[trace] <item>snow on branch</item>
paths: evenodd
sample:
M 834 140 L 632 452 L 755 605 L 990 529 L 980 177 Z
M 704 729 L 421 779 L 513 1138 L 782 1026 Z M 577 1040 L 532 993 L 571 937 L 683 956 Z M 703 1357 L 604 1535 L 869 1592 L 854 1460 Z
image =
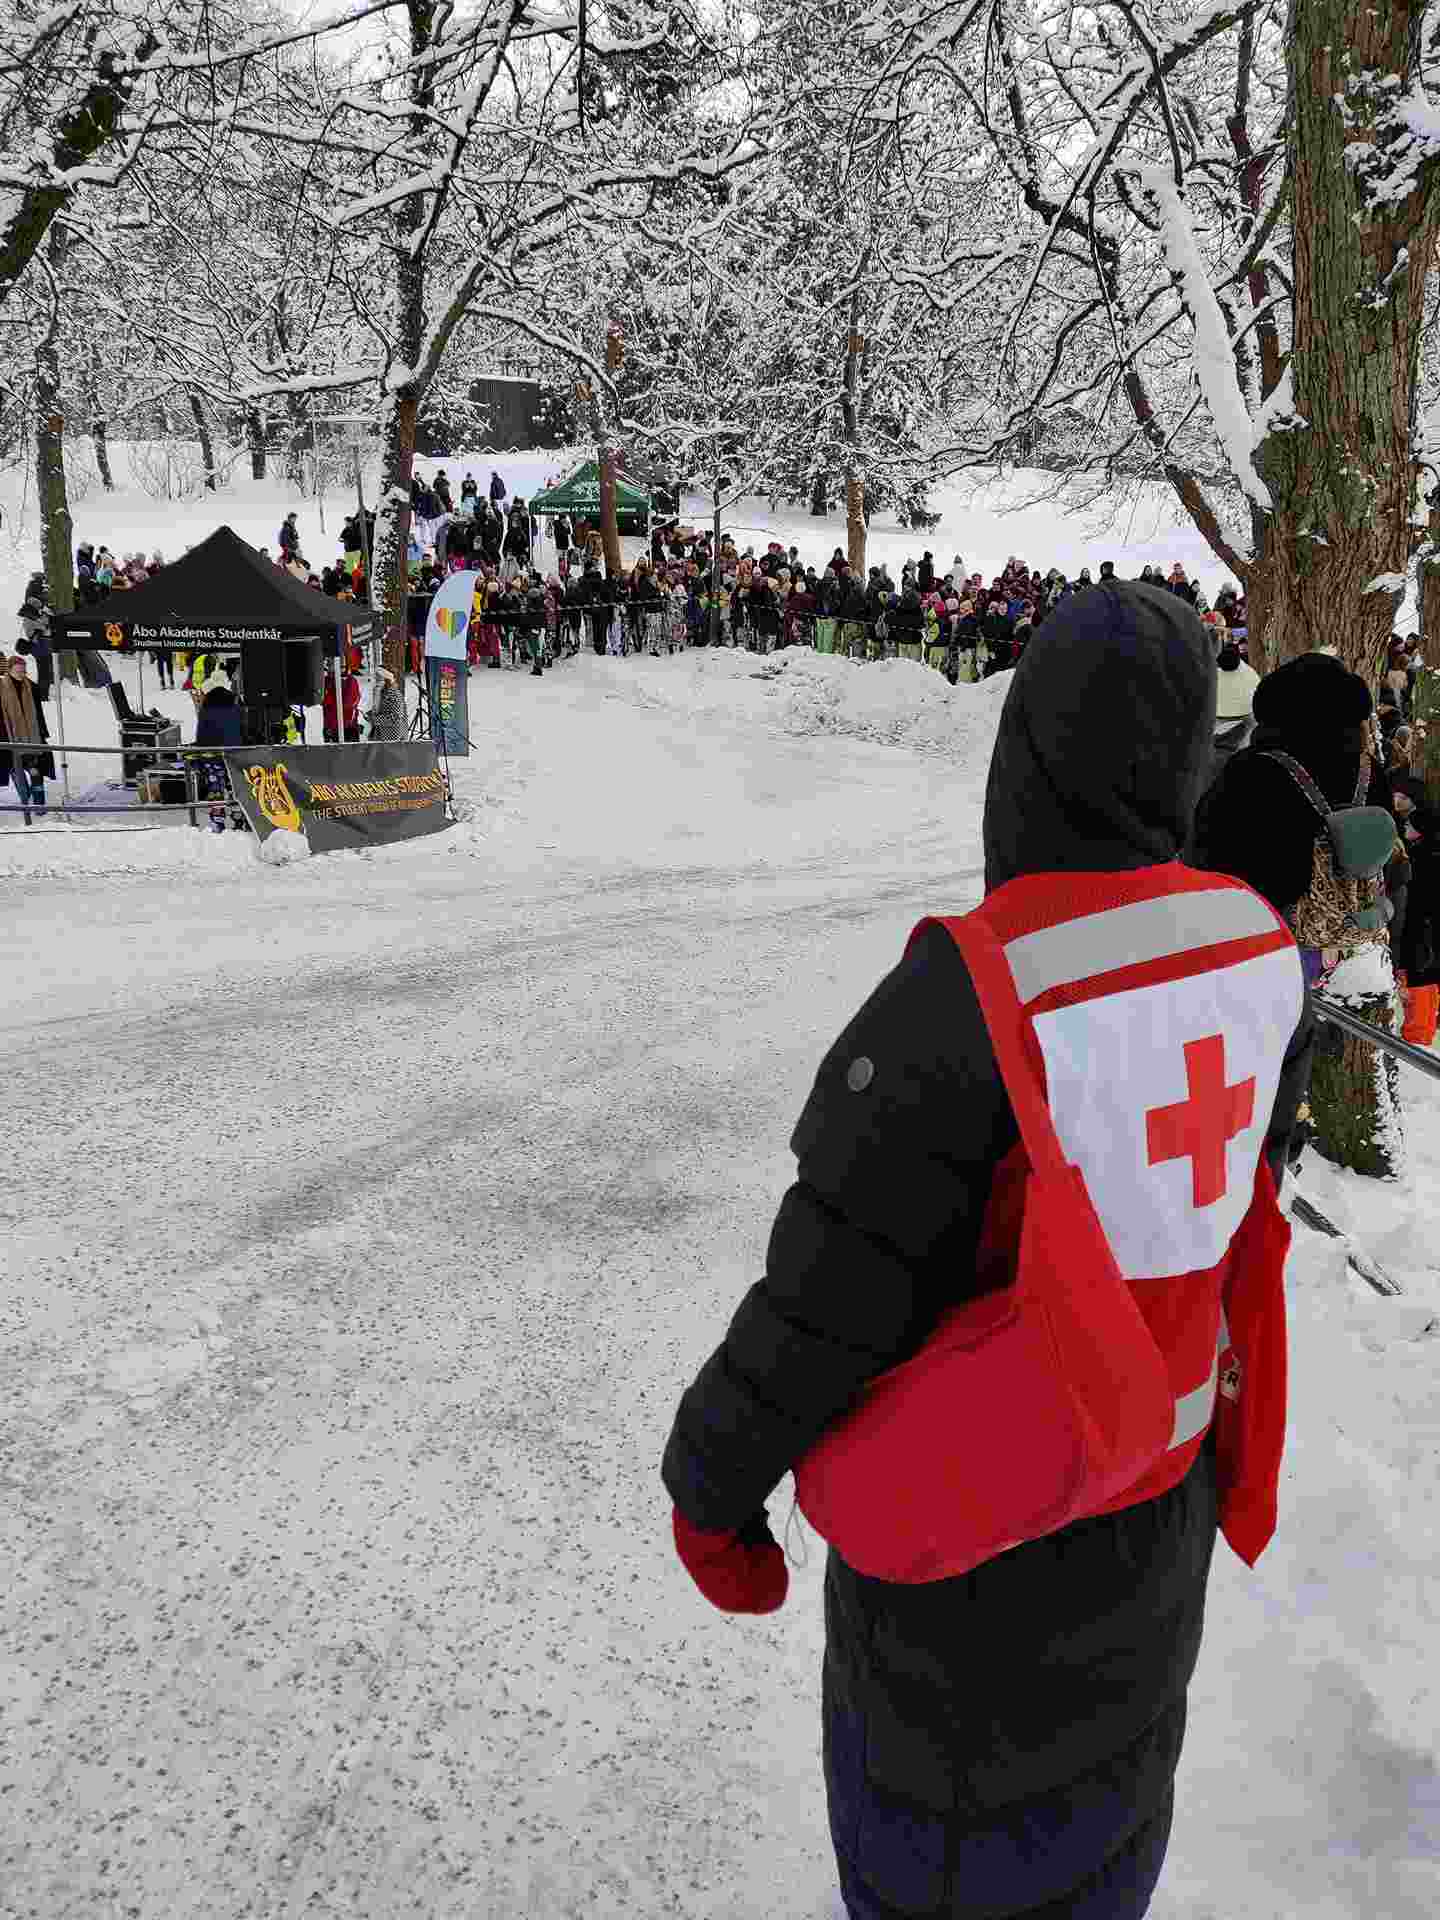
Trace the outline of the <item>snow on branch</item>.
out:
M 1244 399 L 1224 317 L 1197 244 L 1188 209 L 1168 168 L 1150 167 L 1137 171 L 1135 180 L 1157 210 L 1166 259 L 1192 324 L 1192 360 L 1194 375 L 1238 486 L 1252 504 L 1268 512 L 1273 505 L 1269 490 L 1253 464 L 1258 438 Z

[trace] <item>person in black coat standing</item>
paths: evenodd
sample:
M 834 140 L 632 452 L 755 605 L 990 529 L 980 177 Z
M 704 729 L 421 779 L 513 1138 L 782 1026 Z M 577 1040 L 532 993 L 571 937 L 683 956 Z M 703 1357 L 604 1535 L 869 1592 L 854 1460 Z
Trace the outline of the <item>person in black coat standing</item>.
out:
M 1230 756 L 1198 807 L 1189 859 L 1193 865 L 1242 878 L 1288 919 L 1311 887 L 1315 845 L 1324 828 L 1320 816 L 1273 753 L 1285 753 L 1306 770 L 1334 809 L 1355 803 L 1362 753 L 1369 752 L 1371 769 L 1362 804 L 1388 808 L 1391 804 L 1390 783 L 1369 737 L 1373 703 L 1367 683 L 1332 656 L 1318 652 L 1293 658 L 1264 677 L 1255 689 L 1251 703 L 1255 726 L 1250 746 Z M 1309 982 L 1317 983 L 1322 957 L 1302 947 Z
M 958 1577 L 907 1586 L 860 1575 L 832 1549 L 826 1566 L 822 1721 L 831 1833 L 849 1920 L 1141 1920 L 1163 1867 L 1217 1522 L 1216 1466 L 1209 1442 L 1170 1492 L 1016 1547 Z M 783 1602 L 789 1577 L 763 1506 L 784 1474 L 854 1402 L 865 1382 L 916 1353 L 946 1309 L 978 1294 L 975 1257 L 996 1170 L 1018 1135 L 974 985 L 953 941 L 932 926 L 883 981 L 826 1054 L 791 1141 L 799 1166 L 770 1233 L 765 1275 L 744 1298 L 723 1341 L 682 1399 L 663 1458 L 678 1544 L 698 1529 L 719 1543 L 706 1571 L 732 1611 L 769 1612 Z M 1006 700 L 989 776 L 984 822 L 987 890 L 1026 873 L 1131 872 L 1177 859 L 1208 764 L 1214 705 L 1212 647 L 1192 609 L 1156 589 L 1114 584 L 1068 599 L 1025 650 Z M 1266 1140 L 1271 1166 L 1281 1172 L 1296 1098 L 1293 1069 L 1309 1038 L 1304 1029 L 1292 1041 Z

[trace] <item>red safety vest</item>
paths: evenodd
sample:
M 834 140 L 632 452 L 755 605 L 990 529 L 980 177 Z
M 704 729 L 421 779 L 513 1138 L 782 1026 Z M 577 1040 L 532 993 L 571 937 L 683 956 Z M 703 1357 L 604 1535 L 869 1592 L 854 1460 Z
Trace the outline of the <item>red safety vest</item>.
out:
M 1294 939 L 1276 911 L 1241 882 L 1174 863 L 1125 874 L 1034 874 L 1004 884 L 976 910 L 999 944 L 971 974 L 988 1022 L 1010 1019 L 1041 1087 L 1065 1160 L 1079 1168 L 1109 1246 L 1167 1365 L 1175 1402 L 1171 1446 L 1141 1478 L 1095 1512 L 1115 1511 L 1161 1495 L 1185 1477 L 1215 1424 L 1221 1523 L 1234 1550 L 1251 1565 L 1273 1535 L 1285 1420 L 1285 1322 L 1283 1270 L 1289 1239 L 1263 1149 L 1285 1055 L 1303 1007 L 1303 981 Z

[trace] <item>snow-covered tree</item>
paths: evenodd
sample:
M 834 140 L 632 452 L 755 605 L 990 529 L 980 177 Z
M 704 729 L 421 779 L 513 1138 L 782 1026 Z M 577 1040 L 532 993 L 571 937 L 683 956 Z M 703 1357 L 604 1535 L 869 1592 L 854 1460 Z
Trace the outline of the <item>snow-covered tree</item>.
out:
M 886 73 L 868 117 L 902 116 L 911 102 L 983 130 L 989 159 L 954 173 L 945 187 L 961 218 L 967 200 L 987 211 L 971 228 L 982 275 L 959 299 L 939 281 L 930 294 L 951 304 L 957 340 L 984 376 L 973 426 L 942 451 L 949 462 L 990 462 L 1051 420 L 1066 421 L 1076 489 L 1092 496 L 1159 476 L 1248 594 L 1257 652 L 1274 661 L 1326 641 L 1373 681 L 1418 539 L 1415 393 L 1427 278 L 1433 272 L 1440 173 L 1440 7 L 1417 0 L 1293 0 L 1288 10 L 1264 0 L 1191 7 L 1178 0 L 1110 0 L 1056 11 L 1046 0 L 952 0 L 927 8 L 880 0 L 871 18 L 890 38 Z M 1007 231 L 990 224 L 988 210 L 1008 199 L 1017 213 Z

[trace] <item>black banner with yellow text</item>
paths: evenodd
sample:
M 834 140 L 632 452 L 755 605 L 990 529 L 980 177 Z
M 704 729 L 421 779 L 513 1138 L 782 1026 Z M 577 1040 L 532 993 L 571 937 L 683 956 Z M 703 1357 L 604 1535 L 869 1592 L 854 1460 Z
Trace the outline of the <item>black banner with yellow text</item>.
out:
M 310 747 L 297 745 L 228 752 L 224 756 L 234 794 L 261 841 L 277 830 L 304 834 L 313 853 L 387 843 L 444 830 L 447 825 L 445 782 L 433 741 L 412 742 Z

